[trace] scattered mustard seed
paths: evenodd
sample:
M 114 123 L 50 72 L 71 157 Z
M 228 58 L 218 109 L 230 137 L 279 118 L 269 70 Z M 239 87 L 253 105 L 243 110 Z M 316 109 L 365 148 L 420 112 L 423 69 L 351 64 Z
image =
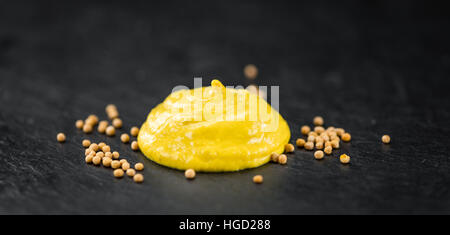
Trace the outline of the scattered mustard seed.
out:
M 113 159 L 111 158 L 113 158 L 113 154 L 110 152 L 105 152 L 105 157 Z
M 121 165 L 128 162 L 127 161 L 126 159 L 122 159 L 119 161 Z
M 111 167 L 112 159 L 108 157 L 104 157 L 102 160 L 102 162 L 103 166 L 107 167 Z
M 112 120 L 118 117 L 119 115 L 117 108 L 114 104 L 108 104 L 105 109 L 105 110 L 107 114 L 108 118 Z
M 133 176 L 133 180 L 137 183 L 140 183 L 144 181 L 144 176 L 141 174 L 136 174 Z
M 97 152 L 95 156 L 102 158 L 104 157 L 104 152 Z
M 317 142 L 315 145 L 316 149 L 323 149 L 324 147 L 324 142 Z
M 256 78 L 258 74 L 258 69 L 255 65 L 251 64 L 249 64 L 244 67 L 244 73 L 245 77 L 252 80 Z
M 92 163 L 93 157 L 94 156 L 90 154 L 85 157 L 85 162 L 88 163 Z
M 112 168 L 115 169 L 120 168 L 121 167 L 121 163 L 117 160 L 112 160 L 111 165 Z
M 121 169 L 115 169 L 113 172 L 114 177 L 119 178 L 123 177 L 124 173 L 125 172 Z
M 100 121 L 100 122 L 97 129 L 98 132 L 103 134 L 104 133 L 105 133 L 108 126 L 108 121 L 104 120 Z
M 343 153 L 340 157 L 340 162 L 344 164 L 348 164 L 350 161 L 350 157 L 348 155 L 344 154 Z
M 136 163 L 134 167 L 135 167 L 136 170 L 141 171 L 144 169 L 144 165 L 141 163 Z
M 115 134 L 115 130 L 114 126 L 108 126 L 106 129 L 106 135 L 109 136 L 114 136 Z
M 324 150 L 325 154 L 329 155 L 332 154 L 332 147 L 330 146 L 328 146 L 324 148 Z
M 188 179 L 194 179 L 196 175 L 196 174 L 195 170 L 191 169 L 187 169 L 185 172 L 185 177 Z
M 122 166 L 121 166 L 124 171 L 128 170 L 129 168 L 130 170 L 130 164 L 127 162 L 122 163 Z
M 301 127 L 301 132 L 303 135 L 307 135 L 311 130 L 311 128 L 309 126 L 305 125 Z
M 324 121 L 322 117 L 318 116 L 316 116 L 315 118 L 314 116 L 313 123 L 315 126 L 322 126 L 324 123 Z
M 87 139 L 84 139 L 82 142 L 82 146 L 86 148 L 87 148 L 91 145 L 91 141 Z
M 283 165 L 287 163 L 287 156 L 284 154 L 280 154 L 282 155 L 279 155 L 278 159 L 278 163 Z
M 131 149 L 135 151 L 137 151 L 139 148 L 137 141 L 133 141 L 131 144 Z
M 253 182 L 257 184 L 261 184 L 263 181 L 263 176 L 261 175 L 255 175 L 253 178 Z
M 293 145 L 289 143 L 285 145 L 285 151 L 286 153 L 290 153 L 294 152 L 295 149 Z
M 278 162 L 279 154 L 274 152 L 275 153 L 272 153 L 270 157 L 273 162 Z
M 314 128 L 314 132 L 318 133 L 319 134 L 323 133 L 325 130 L 322 126 L 317 126 Z
M 93 157 L 92 161 L 94 165 L 99 165 L 102 159 L 100 158 L 102 157 L 96 156 L 94 157 Z
M 389 135 L 383 135 L 381 139 L 384 144 L 386 144 L 390 143 L 391 138 L 390 137 Z
M 347 142 L 349 142 L 351 139 L 351 135 L 349 133 L 346 133 L 342 134 L 342 141 Z
M 102 147 L 102 151 L 105 152 L 110 152 L 111 150 L 110 146 L 108 145 L 106 145 Z
M 120 138 L 123 143 L 128 143 L 130 139 L 130 136 L 128 134 L 124 133 L 123 133 Z
M 312 135 L 310 135 L 309 137 L 308 135 L 307 142 L 314 142 L 316 137 Z
M 99 119 L 98 118 L 96 115 L 92 114 L 90 115 L 89 115 L 87 119 L 85 121 L 86 124 L 88 124 L 92 126 L 97 124 Z
M 101 151 L 103 147 L 107 145 L 105 144 L 107 143 L 101 142 L 98 144 L 98 147 Z
M 84 121 L 82 120 L 77 120 L 75 124 L 76 128 L 78 129 L 82 129 L 84 125 Z
M 342 128 L 336 128 L 336 133 L 337 135 L 342 137 L 342 136 L 345 132 L 346 131 Z
M 58 133 L 56 138 L 58 142 L 65 142 L 66 138 L 65 134 L 63 133 Z
M 306 142 L 304 139 L 300 138 L 299 137 L 296 141 L 296 145 L 301 148 L 302 147 L 303 147 Z
M 93 126 L 89 124 L 85 123 L 87 124 L 84 124 L 83 128 L 83 132 L 87 134 L 92 132 L 93 130 Z
M 89 149 L 93 150 L 94 151 L 98 151 L 99 148 L 97 144 L 96 143 L 92 143 L 89 147 Z
M 313 150 L 314 148 L 314 143 L 313 142 L 309 142 L 309 141 L 305 143 L 304 148 L 307 150 Z
M 119 118 L 115 118 L 114 120 L 113 118 L 112 124 L 116 129 L 120 129 L 121 128 L 123 124 L 121 119 Z
M 126 174 L 131 177 L 133 177 L 136 173 L 136 171 L 134 169 L 130 168 L 128 170 L 127 168 Z
M 339 141 L 338 140 L 335 140 L 331 141 L 331 144 L 332 148 L 337 149 L 339 148 Z
M 326 141 L 324 146 L 325 148 L 328 147 L 332 147 L 332 145 L 331 141 Z
M 112 153 L 113 157 L 111 158 L 115 159 L 118 159 L 120 155 L 117 151 L 115 151 Z
M 320 160 L 321 158 L 322 160 L 324 156 L 324 152 L 320 150 L 319 150 L 315 152 L 314 155 L 315 159 Z
M 134 126 L 134 127 L 131 128 L 130 133 L 132 136 L 136 137 L 137 136 L 139 132 L 139 128 Z

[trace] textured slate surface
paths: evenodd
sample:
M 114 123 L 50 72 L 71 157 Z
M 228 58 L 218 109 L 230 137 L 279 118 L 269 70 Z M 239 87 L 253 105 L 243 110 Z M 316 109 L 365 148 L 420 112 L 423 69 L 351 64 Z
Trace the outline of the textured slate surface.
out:
M 269 214 L 336 213 L 450 213 L 449 109 L 448 80 L 450 73 L 449 19 L 444 7 L 433 3 L 390 1 L 309 3 L 279 2 L 272 4 L 256 1 L 205 1 L 120 4 L 65 2 L 1 2 L 0 10 L 0 213 L 136 213 L 167 214 L 186 213 Z M 353 135 L 353 141 L 322 161 L 314 160 L 311 152 L 299 150 L 290 156 L 287 166 L 268 164 L 259 168 L 235 173 L 217 174 L 201 174 L 193 181 L 185 180 L 183 173 L 157 165 L 120 142 L 118 137 L 110 139 L 96 133 L 88 136 L 95 141 L 105 141 L 133 162 L 145 162 L 145 182 L 139 186 L 127 178 L 119 180 L 112 178 L 112 171 L 84 164 L 81 140 L 87 136 L 74 128 L 74 121 L 94 112 L 105 119 L 104 106 L 109 103 L 117 104 L 127 130 L 133 125 L 141 125 L 150 109 L 163 100 L 175 85 L 193 86 L 193 76 L 202 76 L 205 84 L 216 77 L 228 85 L 248 85 L 242 74 L 243 65 L 254 62 L 260 68 L 259 85 L 280 85 L 281 113 L 289 123 L 294 141 L 301 125 L 310 123 L 313 116 L 322 115 L 328 125 L 343 127 Z M 345 152 L 353 158 L 350 165 L 342 166 L 335 156 Z M 66 132 L 68 139 L 65 144 L 56 143 L 55 136 L 58 131 Z M 260 173 L 266 178 L 262 185 L 252 184 L 251 177 Z M 380 144 L 380 136 L 386 133 L 392 136 L 392 145 Z

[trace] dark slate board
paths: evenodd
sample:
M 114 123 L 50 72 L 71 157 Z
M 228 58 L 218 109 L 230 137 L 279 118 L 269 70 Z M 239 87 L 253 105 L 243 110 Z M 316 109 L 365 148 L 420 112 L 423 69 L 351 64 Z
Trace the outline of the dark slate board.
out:
M 215 213 L 236 214 L 371 213 L 450 213 L 449 136 L 450 101 L 448 93 L 450 69 L 449 22 L 445 8 L 434 3 L 415 3 L 408 1 L 331 1 L 327 3 L 300 3 L 279 1 L 271 4 L 258 1 L 184 1 L 139 2 L 131 4 L 92 2 L 2 2 L 0 10 L 0 213 L 135 213 L 168 214 Z M 242 73 L 243 65 L 255 63 L 260 68 L 259 85 L 280 85 L 280 111 L 291 127 L 293 141 L 298 137 L 301 124 L 310 124 L 314 115 L 322 115 L 328 125 L 343 127 L 353 135 L 353 141 L 322 161 L 313 160 L 312 152 L 300 150 L 290 155 L 288 165 L 268 164 L 259 168 L 235 173 L 198 174 L 195 180 L 187 181 L 182 172 L 157 165 L 120 142 L 118 137 L 111 139 L 98 134 L 88 135 L 94 141 L 106 141 L 133 162 L 145 162 L 145 182 L 141 185 L 133 183 L 129 178 L 114 179 L 110 170 L 85 164 L 81 142 L 87 136 L 74 128 L 74 121 L 94 112 L 105 119 L 104 108 L 109 102 L 117 105 L 127 131 L 133 125 L 141 125 L 150 110 L 164 99 L 175 85 L 193 86 L 193 76 L 202 76 L 206 85 L 215 77 L 227 85 L 249 85 Z M 342 152 L 353 157 L 349 166 L 340 165 L 337 157 Z M 55 134 L 62 131 L 69 137 L 65 144 L 56 143 Z M 255 174 L 263 174 L 265 180 L 262 185 L 254 185 L 251 180 Z M 386 133 L 391 135 L 393 144 L 383 145 L 379 138 Z

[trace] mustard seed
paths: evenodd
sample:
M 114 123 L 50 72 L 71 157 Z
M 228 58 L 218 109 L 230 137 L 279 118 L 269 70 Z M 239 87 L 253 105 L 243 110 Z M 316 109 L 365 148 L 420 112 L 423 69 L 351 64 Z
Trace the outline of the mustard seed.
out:
M 122 164 L 127 163 L 127 160 L 126 159 L 123 159 L 119 160 L 119 161 L 122 167 Z
M 133 141 L 131 144 L 131 149 L 135 151 L 137 151 L 139 148 L 137 141 Z
M 311 130 L 311 128 L 309 126 L 305 125 L 301 127 L 301 132 L 303 135 L 307 135 Z
M 88 124 L 92 126 L 97 124 L 99 119 L 98 118 L 96 115 L 92 114 L 90 115 L 89 115 L 87 119 L 85 121 L 86 124 Z
M 351 135 L 349 133 L 346 133 L 342 134 L 342 141 L 347 142 L 349 142 L 351 139 Z
M 128 143 L 130 139 L 130 136 L 128 134 L 124 133 L 123 133 L 120 138 L 123 143 Z
M 106 135 L 109 136 L 114 136 L 115 134 L 115 128 L 112 126 L 108 126 L 106 129 Z
M 106 106 L 105 110 L 107 114 L 108 118 L 112 120 L 118 117 L 119 115 L 117 108 L 114 104 L 110 104 Z
M 315 140 L 315 136 L 311 135 L 309 137 L 308 135 L 307 142 L 314 142 Z
M 104 157 L 104 152 L 97 152 L 95 156 L 102 158 Z
M 141 163 L 136 163 L 134 167 L 135 167 L 136 170 L 141 171 L 144 169 L 144 165 Z
M 308 137 L 311 136 L 317 137 L 319 135 L 315 132 L 312 131 L 308 133 Z
M 84 139 L 82 142 L 82 146 L 86 148 L 87 148 L 91 145 L 91 141 L 87 139 Z
M 106 145 L 102 147 L 102 151 L 105 152 L 110 152 L 111 150 L 110 146 L 108 145 Z
M 103 166 L 107 167 L 111 167 L 112 159 L 107 157 L 104 157 L 102 160 L 102 162 Z
M 66 138 L 66 137 L 64 133 L 58 133 L 56 139 L 57 137 L 57 141 L 63 143 L 61 142 L 65 142 Z
M 314 154 L 315 159 L 320 160 L 321 158 L 322 160 L 324 156 L 324 152 L 320 150 L 318 152 L 317 150 Z
M 96 143 L 92 143 L 89 147 L 89 149 L 93 150 L 94 151 L 98 151 L 99 148 L 97 144 Z
M 105 152 L 105 157 L 113 159 L 111 158 L 113 158 L 113 154 L 110 152 Z
M 324 147 L 324 142 L 317 142 L 315 145 L 316 149 L 323 149 Z
M 332 154 L 332 147 L 330 146 L 328 146 L 324 148 L 324 150 L 325 154 L 329 155 Z
M 278 162 L 279 154 L 277 153 L 272 153 L 270 157 L 273 162 Z
M 278 163 L 283 165 L 287 163 L 287 156 L 284 154 L 280 154 L 282 155 L 279 155 L 278 159 Z
M 314 132 L 318 133 L 319 134 L 323 133 L 325 130 L 322 126 L 317 126 L 314 128 Z
M 89 154 L 89 156 L 88 154 L 85 158 L 85 162 L 88 163 L 92 163 L 93 157 L 93 156 Z
M 97 131 L 100 133 L 103 133 L 101 134 L 105 133 L 108 126 L 108 121 L 104 120 L 103 121 L 99 121 L 101 122 L 99 123 Z
M 300 138 L 299 137 L 296 141 L 296 145 L 299 147 L 303 147 L 306 142 L 304 139 Z
M 390 143 L 391 138 L 390 137 L 389 135 L 383 135 L 381 139 L 384 144 L 386 144 Z
M 140 183 L 144 181 L 144 176 L 141 174 L 137 174 L 133 176 L 133 180 L 137 183 Z
M 185 172 L 185 177 L 188 179 L 194 179 L 196 175 L 196 174 L 195 170 L 191 169 L 187 169 Z
M 338 140 L 335 140 L 331 141 L 331 144 L 332 148 L 337 149 L 339 148 L 339 141 Z
M 307 150 L 313 150 L 314 148 L 314 143 L 309 141 L 305 143 L 304 148 Z
M 98 145 L 99 150 L 102 150 L 103 147 L 106 146 L 106 143 L 102 142 L 101 141 Z
M 114 120 L 113 118 L 112 124 L 115 128 L 119 129 L 121 128 L 123 124 L 121 119 L 119 118 L 115 118 Z
M 77 120 L 75 124 L 76 128 L 78 129 L 82 129 L 84 125 L 84 121 L 82 120 Z
M 92 152 L 93 150 L 89 148 L 88 147 L 85 151 L 85 156 L 86 156 Z
M 115 159 L 118 159 L 120 155 L 117 151 L 115 151 L 112 153 L 113 157 L 111 158 Z
M 342 137 L 342 136 L 345 132 L 346 131 L 342 128 L 336 128 L 336 133 L 337 135 Z
M 322 117 L 318 116 L 316 116 L 315 118 L 314 116 L 313 123 L 315 126 L 322 126 L 324 123 L 324 121 Z
M 114 177 L 119 178 L 123 177 L 124 173 L 125 172 L 121 169 L 115 169 L 113 172 Z
M 99 165 L 102 159 L 98 156 L 94 156 L 96 157 L 93 157 L 92 161 L 94 165 Z
M 324 146 L 325 148 L 328 147 L 332 147 L 332 145 L 331 141 L 326 141 Z
M 252 80 L 256 78 L 258 74 L 258 70 L 256 66 L 252 64 L 249 64 L 244 67 L 244 73 L 245 77 Z
M 131 177 L 133 177 L 136 173 L 136 171 L 134 169 L 130 168 L 128 170 L 127 168 L 126 174 Z
M 255 175 L 253 178 L 253 182 L 257 184 L 261 184 L 263 181 L 263 176 L 261 175 Z
M 89 124 L 85 123 L 87 124 L 84 124 L 83 128 L 83 132 L 87 134 L 92 132 L 93 130 L 93 126 Z
M 286 153 L 290 153 L 294 152 L 295 149 L 293 145 L 289 143 L 285 145 L 285 151 Z
M 136 137 L 137 136 L 139 132 L 139 128 L 134 126 L 134 127 L 131 128 L 130 133 L 132 136 Z
M 113 160 L 111 163 L 111 168 L 116 169 L 121 167 L 121 163 L 117 160 Z
M 128 170 L 129 168 L 130 170 L 130 164 L 127 162 L 122 163 L 122 166 L 121 166 L 124 171 Z
M 348 164 L 350 161 L 350 157 L 348 155 L 344 154 L 343 153 L 340 157 L 340 162 L 344 164 Z

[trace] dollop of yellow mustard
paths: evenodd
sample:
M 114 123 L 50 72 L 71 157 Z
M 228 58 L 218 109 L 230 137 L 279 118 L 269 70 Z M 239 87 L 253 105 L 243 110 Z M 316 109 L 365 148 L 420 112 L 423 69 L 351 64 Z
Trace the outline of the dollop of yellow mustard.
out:
M 148 158 L 159 164 L 169 167 L 184 170 L 191 168 L 197 171 L 214 172 L 236 171 L 260 166 L 268 162 L 272 153 L 282 153 L 290 138 L 290 131 L 288 125 L 278 112 L 274 109 L 263 99 L 243 89 L 226 88 L 217 80 L 212 80 L 211 86 L 192 89 L 184 89 L 171 93 L 163 102 L 152 109 L 146 120 L 141 127 L 138 137 L 139 148 Z

